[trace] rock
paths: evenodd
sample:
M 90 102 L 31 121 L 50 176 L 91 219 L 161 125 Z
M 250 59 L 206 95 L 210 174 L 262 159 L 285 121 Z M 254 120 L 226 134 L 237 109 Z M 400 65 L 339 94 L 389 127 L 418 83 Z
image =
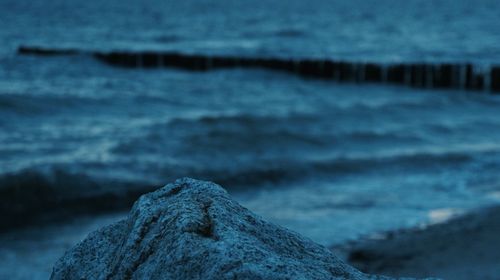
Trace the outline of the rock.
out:
M 154 192 L 142 196 L 134 205 L 127 219 L 94 232 L 64 255 L 55 265 L 51 279 L 299 279 L 389 279 L 384 277 L 371 276 L 364 274 L 343 262 L 328 249 L 286 229 L 265 221 L 231 199 L 225 190 L 216 184 L 187 178 L 178 180 Z

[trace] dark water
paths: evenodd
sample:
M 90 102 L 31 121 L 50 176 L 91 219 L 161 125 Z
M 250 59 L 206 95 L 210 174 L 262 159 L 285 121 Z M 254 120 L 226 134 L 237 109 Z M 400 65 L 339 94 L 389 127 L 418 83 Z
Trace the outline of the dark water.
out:
M 170 49 L 197 52 L 203 52 L 295 56 L 310 56 L 376 60 L 418 60 L 479 60 L 488 63 L 500 60 L 500 26 L 497 21 L 500 8 L 496 0 L 464 1 L 443 0 L 435 1 L 415 0 L 405 1 L 377 0 L 329 1 L 320 0 L 302 1 L 298 0 L 282 1 L 215 1 L 194 0 L 165 2 L 156 0 L 139 1 L 125 0 L 97 1 L 55 0 L 50 2 L 39 0 L 28 1 L 2 0 L 1 23 L 3 27 L 0 37 L 3 41 L 2 52 L 8 53 L 21 44 L 39 44 L 62 47 L 69 46 L 96 49 Z
M 336 243 L 382 230 L 410 226 L 500 201 L 500 98 L 477 92 L 431 91 L 372 85 L 341 85 L 330 82 L 303 79 L 280 73 L 252 70 L 225 70 L 203 73 L 166 70 L 116 69 L 83 56 L 39 58 L 15 55 L 20 44 L 99 50 L 121 49 L 130 50 L 179 50 L 184 52 L 293 57 L 324 57 L 365 61 L 458 61 L 488 64 L 500 62 L 500 4 L 496 1 L 192 1 L 17 1 L 1 0 L 0 5 L 0 163 L 0 188 L 6 200 L 14 192 L 18 203 L 24 203 L 22 197 L 76 197 L 160 186 L 178 177 L 187 176 L 216 181 L 226 187 L 246 206 L 269 219 L 298 231 L 324 244 Z

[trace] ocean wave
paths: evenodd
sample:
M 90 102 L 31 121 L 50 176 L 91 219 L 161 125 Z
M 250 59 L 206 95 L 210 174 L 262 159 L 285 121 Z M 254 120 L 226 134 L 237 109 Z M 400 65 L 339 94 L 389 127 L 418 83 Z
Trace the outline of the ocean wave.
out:
M 173 35 L 160 35 L 153 38 L 154 40 L 154 41 L 162 43 L 170 43 L 179 42 L 184 40 L 186 39 L 182 36 L 178 35 L 171 34 Z
M 274 35 L 278 37 L 293 38 L 299 38 L 306 37 L 307 35 L 307 34 L 304 30 L 293 28 L 283 28 L 285 29 L 280 29 L 273 32 Z
M 55 111 L 65 110 L 71 108 L 81 107 L 83 105 L 101 105 L 107 101 L 103 98 L 98 99 L 78 96 L 66 96 L 46 95 L 12 94 L 0 94 L 0 113 L 4 113 L 8 112 L 23 115 L 34 115 L 46 113 L 51 113 Z
M 57 216 L 127 208 L 139 196 L 160 186 L 159 181 L 165 183 L 180 177 L 191 177 L 214 181 L 232 190 L 257 188 L 271 185 L 276 186 L 286 186 L 287 182 L 298 182 L 302 180 L 334 178 L 353 175 L 361 176 L 388 171 L 392 174 L 403 174 L 405 170 L 415 170 L 419 172 L 433 172 L 437 169 L 456 169 L 475 160 L 477 155 L 482 153 L 491 155 L 500 151 L 491 147 L 491 149 L 474 151 L 462 150 L 410 152 L 374 156 L 369 154 L 356 156 L 333 156 L 322 158 L 286 158 L 264 159 L 254 158 L 248 161 L 240 162 L 236 159 L 232 161 L 225 159 L 221 162 L 213 161 L 193 161 L 161 162 L 163 156 L 159 156 L 155 166 L 160 168 L 150 170 L 146 173 L 136 175 L 144 178 L 141 182 L 129 181 L 118 175 L 99 176 L 83 171 L 76 172 L 68 167 L 60 166 L 27 169 L 0 175 L 0 213 L 4 218 L 0 230 L 16 225 L 24 224 L 28 221 L 56 215 Z M 139 157 L 136 163 L 146 168 L 152 163 L 142 162 Z M 139 172 L 130 166 L 130 173 Z
M 303 38 L 307 36 L 308 35 L 307 31 L 298 28 L 294 28 L 287 27 L 283 28 L 274 28 L 258 32 L 254 30 L 245 30 L 241 32 L 241 36 L 243 36 L 247 38 L 261 38 L 266 37 L 289 38 Z
M 198 178 L 213 181 L 231 189 L 244 189 L 268 186 L 270 184 L 274 186 L 285 186 L 287 181 L 295 183 L 303 180 L 325 178 L 333 178 L 353 175 L 364 176 L 372 172 L 379 173 L 387 170 L 393 173 L 402 172 L 409 169 L 421 172 L 434 172 L 438 168 L 457 168 L 474 160 L 474 154 L 456 151 L 455 152 L 433 153 L 429 152 L 421 153 L 410 153 L 373 157 L 368 156 L 350 157 L 336 157 L 324 159 L 312 159 L 299 161 L 291 159 L 259 160 L 255 160 L 250 163 L 238 163 L 234 162 L 228 165 L 215 167 L 201 163 L 200 167 L 183 168 L 177 167 L 177 170 L 182 170 L 180 175 Z M 165 177 L 175 177 L 170 167 L 164 170 Z
M 297 138 L 306 137 L 307 140 L 309 136 L 319 138 L 312 142 L 318 141 L 323 142 L 322 137 L 328 136 L 339 141 L 344 140 L 348 142 L 352 140 L 399 139 L 422 140 L 412 136 L 411 132 L 406 129 L 403 131 L 381 127 L 368 126 L 370 127 L 353 126 L 348 129 L 344 128 L 345 123 L 351 120 L 358 120 L 357 114 L 349 113 L 352 110 L 344 108 L 347 114 L 334 110 L 331 112 L 319 112 L 316 114 L 306 114 L 296 113 L 281 115 L 255 115 L 249 114 L 217 115 L 203 116 L 196 118 L 175 118 L 170 120 L 166 123 L 156 124 L 150 128 L 151 131 L 164 130 L 169 127 L 169 132 L 178 130 L 183 131 L 189 130 L 194 135 L 199 135 L 203 136 L 210 133 L 216 137 L 237 133 L 248 134 L 244 137 L 264 135 L 268 133 L 273 135 L 283 133 L 283 137 L 292 136 L 291 138 Z M 366 107 L 359 110 L 366 114 Z
M 346 127 L 331 120 L 326 116 L 303 114 L 292 114 L 288 116 L 263 116 L 244 114 L 236 115 L 206 116 L 192 119 L 175 118 L 167 122 L 156 123 L 144 128 L 140 135 L 123 141 L 117 144 L 113 151 L 120 154 L 156 149 L 157 152 L 181 154 L 189 154 L 191 158 L 200 155 L 210 156 L 215 152 L 219 155 L 238 157 L 245 154 L 253 153 L 258 154 L 277 155 L 285 153 L 306 156 L 309 152 L 320 151 L 329 151 L 349 147 L 353 148 L 357 145 L 382 145 L 393 146 L 397 144 L 409 145 L 410 144 L 425 143 L 426 139 L 415 133 L 394 129 L 388 129 L 368 127 L 358 128 Z
M 32 222 L 66 218 L 70 218 L 74 213 L 87 213 L 123 209 L 130 206 L 132 202 L 142 194 L 155 188 L 150 186 L 116 180 L 104 180 L 82 173 L 73 172 L 62 168 L 46 167 L 27 169 L 0 175 L 0 215 L 2 219 L 0 226 L 0 231 L 17 226 L 22 226 Z

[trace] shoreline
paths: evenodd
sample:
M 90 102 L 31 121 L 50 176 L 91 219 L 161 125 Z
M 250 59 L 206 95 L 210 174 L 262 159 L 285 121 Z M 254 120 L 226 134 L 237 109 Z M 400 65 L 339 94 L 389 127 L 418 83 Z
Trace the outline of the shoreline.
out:
M 383 239 L 360 239 L 331 249 L 351 265 L 366 273 L 379 274 L 395 277 L 438 277 L 444 279 L 500 279 L 500 225 L 500 205 L 494 205 L 473 211 L 441 223 L 433 224 L 423 228 L 404 229 L 386 233 Z

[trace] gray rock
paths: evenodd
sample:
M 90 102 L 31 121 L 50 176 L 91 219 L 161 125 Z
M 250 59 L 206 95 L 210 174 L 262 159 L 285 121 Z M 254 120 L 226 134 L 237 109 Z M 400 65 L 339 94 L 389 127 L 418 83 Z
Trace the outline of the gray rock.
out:
M 216 184 L 187 178 L 178 180 L 154 192 L 144 195 L 136 202 L 127 219 L 92 233 L 88 237 L 65 254 L 55 265 L 51 279 L 388 279 L 364 274 L 343 262 L 328 249 L 286 229 L 265 221 L 231 199 L 225 190 Z

